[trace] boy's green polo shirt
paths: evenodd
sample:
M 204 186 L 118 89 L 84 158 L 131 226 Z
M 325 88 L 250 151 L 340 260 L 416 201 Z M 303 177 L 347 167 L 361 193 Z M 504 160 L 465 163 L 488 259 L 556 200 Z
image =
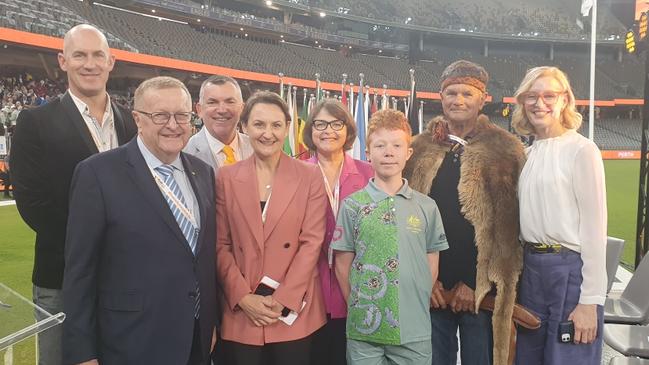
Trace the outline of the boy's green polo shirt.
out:
M 397 345 L 430 339 L 431 333 L 429 314 L 429 307 L 432 284 L 427 254 L 447 249 L 448 245 L 439 212 L 435 202 L 429 197 L 411 189 L 404 178 L 402 188 L 394 196 L 390 196 L 378 188 L 372 179 L 365 188 L 349 196 L 344 202 L 339 212 L 332 248 L 339 251 L 352 251 L 356 254 L 350 272 L 351 291 L 348 303 L 347 337 L 356 340 L 392 345 Z

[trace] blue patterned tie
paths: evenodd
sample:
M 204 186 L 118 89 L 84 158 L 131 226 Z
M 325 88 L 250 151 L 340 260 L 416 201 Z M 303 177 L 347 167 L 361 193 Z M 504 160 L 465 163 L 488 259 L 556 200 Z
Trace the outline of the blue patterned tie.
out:
M 170 208 L 172 213 L 190 248 L 194 255 L 196 254 L 196 250 L 198 238 L 198 231 L 191 222 L 181 211 L 167 194 L 162 194 Z M 155 168 L 155 170 L 162 179 L 165 185 L 167 185 L 177 199 L 179 201 L 186 207 L 187 207 L 181 191 L 173 175 L 173 166 L 165 164 Z M 196 319 L 199 317 L 200 301 L 200 291 L 197 281 L 196 286 L 196 300 L 194 314 Z

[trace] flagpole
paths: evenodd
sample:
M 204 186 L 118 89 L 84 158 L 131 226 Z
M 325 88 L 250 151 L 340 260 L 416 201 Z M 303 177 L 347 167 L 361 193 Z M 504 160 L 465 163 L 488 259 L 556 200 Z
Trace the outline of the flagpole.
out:
M 423 131 L 423 123 L 424 125 L 423 118 L 423 114 L 424 102 L 425 101 L 421 100 L 418 102 L 420 103 L 418 113 L 418 119 L 419 133 L 420 135 Z
M 354 97 L 354 93 L 353 86 L 354 88 L 354 83 L 350 82 L 350 90 L 349 99 L 350 107 L 349 105 L 350 111 L 351 116 L 352 114 L 352 118 L 355 118 Z
M 284 98 L 284 82 L 283 77 L 284 79 L 284 74 L 280 72 L 278 75 L 280 83 L 280 96 L 283 100 Z
M 320 73 L 315 73 L 316 83 L 316 101 L 319 101 L 321 98 L 320 93 L 321 95 L 321 86 L 320 77 Z
M 597 14 L 597 0 L 593 0 L 591 18 L 591 41 L 590 64 L 590 76 L 589 99 L 589 139 L 594 140 L 594 116 L 595 80 L 595 71 L 596 49 L 596 36 Z

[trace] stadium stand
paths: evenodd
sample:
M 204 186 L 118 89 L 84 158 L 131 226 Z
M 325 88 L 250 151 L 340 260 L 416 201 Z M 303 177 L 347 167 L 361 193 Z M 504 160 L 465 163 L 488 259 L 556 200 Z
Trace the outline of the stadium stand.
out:
M 256 36 L 245 37 L 240 34 L 208 27 L 164 21 L 74 0 L 57 0 L 53 4 L 42 1 L 0 0 L 0 25 L 17 29 L 60 37 L 73 25 L 85 22 L 94 24 L 106 32 L 112 47 L 143 53 L 245 70 L 275 74 L 280 73 L 293 77 L 313 79 L 318 72 L 322 81 L 340 82 L 343 73 L 347 73 L 350 81 L 357 83 L 359 73 L 365 74 L 365 84 L 379 90 L 384 83 L 391 88 L 409 89 L 410 84 L 409 69 L 414 68 L 418 91 L 436 91 L 439 87 L 438 77 L 446 65 L 459 58 L 465 58 L 482 64 L 490 71 L 491 79 L 488 88 L 495 102 L 512 95 L 528 68 L 540 65 L 556 65 L 567 72 L 573 84 L 577 98 L 584 99 L 588 94 L 588 55 L 578 50 L 561 49 L 551 61 L 540 53 L 514 47 L 494 49 L 486 56 L 476 48 L 462 47 L 442 42 L 426 48 L 421 60 L 411 65 L 406 58 L 356 53 L 281 42 Z M 636 76 L 642 68 L 641 62 L 633 57 L 623 57 L 621 63 L 609 54 L 598 56 L 596 80 L 597 99 L 637 98 L 642 96 L 642 80 Z M 596 141 L 601 147 L 609 149 L 637 149 L 640 142 L 640 120 L 601 119 L 596 121 Z M 504 21 L 498 12 L 505 8 L 515 11 L 521 7 L 510 0 L 489 0 L 473 8 L 462 2 L 440 7 L 449 12 L 460 12 L 464 18 L 481 16 L 489 20 L 487 26 L 493 29 L 501 29 L 494 22 Z M 367 16 L 373 15 L 373 7 L 387 13 L 388 6 L 380 1 L 368 7 Z M 559 0 L 549 0 L 547 9 L 542 11 L 558 14 Z M 332 0 L 321 5 L 356 6 L 354 1 Z M 406 0 L 395 12 L 418 6 L 420 0 Z M 525 16 L 543 19 L 534 8 L 529 8 Z M 587 126 L 583 125 L 581 133 L 587 134 Z M 444 14 L 444 18 L 452 18 L 453 14 Z M 501 126 L 508 129 L 506 120 Z M 607 11 L 601 18 L 608 19 Z M 610 24 L 620 25 L 611 19 Z M 421 12 L 430 11 L 427 6 Z
M 52 16 L 36 16 L 45 10 L 45 3 L 39 0 L 27 3 L 20 0 L 0 0 L 4 14 L 0 12 L 0 24 L 11 27 L 44 34 L 60 36 L 70 27 L 81 22 L 93 23 L 108 33 L 111 46 L 132 51 L 246 70 L 276 74 L 281 72 L 288 76 L 311 79 L 319 72 L 323 81 L 340 82 L 342 73 L 347 73 L 351 79 L 356 79 L 359 73 L 364 73 L 366 84 L 380 88 L 384 83 L 393 88 L 407 89 L 410 83 L 408 70 L 414 67 L 420 90 L 436 90 L 438 86 L 438 77 L 444 66 L 459 58 L 466 58 L 482 64 L 491 72 L 490 92 L 496 99 L 512 95 L 527 68 L 543 64 L 556 65 L 566 71 L 572 79 L 578 98 L 586 98 L 588 94 L 588 62 L 587 55 L 583 53 L 563 51 L 550 60 L 538 54 L 492 52 L 488 57 L 477 51 L 472 51 L 447 45 L 433 45 L 424 55 L 424 59 L 411 66 L 407 59 L 355 53 L 349 56 L 343 52 L 285 43 L 254 37 L 245 38 L 242 34 L 237 34 L 184 24 L 168 22 L 93 5 L 89 2 L 80 2 L 76 0 L 59 0 L 47 10 Z M 598 60 L 596 83 L 597 97 L 601 99 L 612 99 L 616 97 L 641 97 L 641 80 L 633 76 L 641 67 L 637 60 L 625 57 L 623 62 L 614 61 L 603 55 Z M 477 7 L 495 6 L 496 0 L 492 0 Z M 513 5 L 502 1 L 499 9 Z M 417 0 L 408 0 L 405 4 L 417 4 Z M 492 12 L 485 10 L 486 17 L 491 18 Z M 464 9 L 474 9 L 468 6 Z
M 577 25 L 576 20 L 580 18 L 578 1 L 566 11 L 566 3 L 560 0 L 544 1 L 542 7 L 536 1 L 530 0 L 486 0 L 478 2 L 468 0 L 440 1 L 431 2 L 426 0 L 408 0 L 397 3 L 387 0 L 360 1 L 352 0 L 320 0 L 310 2 L 311 4 L 336 11 L 341 8 L 349 9 L 349 14 L 364 17 L 402 23 L 410 17 L 413 24 L 441 29 L 473 31 L 477 32 L 532 36 L 546 36 L 570 38 L 583 34 L 583 30 Z M 609 10 L 603 7 L 598 18 L 598 32 L 603 39 L 613 35 L 621 35 L 625 30 L 618 20 L 614 18 Z

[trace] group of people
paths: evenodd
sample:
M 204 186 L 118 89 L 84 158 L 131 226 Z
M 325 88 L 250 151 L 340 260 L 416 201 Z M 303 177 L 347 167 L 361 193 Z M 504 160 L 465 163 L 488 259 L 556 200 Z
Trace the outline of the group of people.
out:
M 368 124 L 366 148 L 369 162 L 354 160 L 347 152 L 356 140 L 356 126 L 346 106 L 334 99 L 321 100 L 312 110 L 304 127 L 304 142 L 313 154 L 307 162 L 293 159 L 282 151 L 292 118 L 284 100 L 275 93 L 260 90 L 244 102 L 238 82 L 226 76 L 211 76 L 202 83 L 196 110 L 205 127 L 191 137 L 192 99 L 184 83 L 168 76 L 144 80 L 135 91 L 132 111 L 114 104 L 106 92 L 106 82 L 115 62 L 103 34 L 90 25 L 77 25 L 66 34 L 58 65 L 67 73 L 69 90 L 48 104 L 19 114 L 11 161 L 18 211 L 37 236 L 33 279 L 35 303 L 50 313 L 66 312 L 64 326 L 47 330 L 39 339 L 40 364 L 366 364 L 456 364 L 459 339 L 462 364 L 599 364 L 601 353 L 602 306 L 606 295 L 605 259 L 606 209 L 602 159 L 595 144 L 576 132 L 581 122 L 566 75 L 554 67 L 531 68 L 517 91 L 512 123 L 518 132 L 538 137 L 527 153 L 518 139 L 480 114 L 487 95 L 488 74 L 480 65 L 462 60 L 450 64 L 441 76 L 442 115 L 432 120 L 424 132 L 414 137 L 405 114 L 391 109 L 374 112 Z M 513 308 L 517 301 L 542 320 L 540 329 L 517 331 L 515 352 L 511 345 Z M 558 341 L 558 325 L 566 320 L 573 323 L 574 333 L 568 344 Z M 486 297 L 495 297 L 491 311 L 480 306 Z

